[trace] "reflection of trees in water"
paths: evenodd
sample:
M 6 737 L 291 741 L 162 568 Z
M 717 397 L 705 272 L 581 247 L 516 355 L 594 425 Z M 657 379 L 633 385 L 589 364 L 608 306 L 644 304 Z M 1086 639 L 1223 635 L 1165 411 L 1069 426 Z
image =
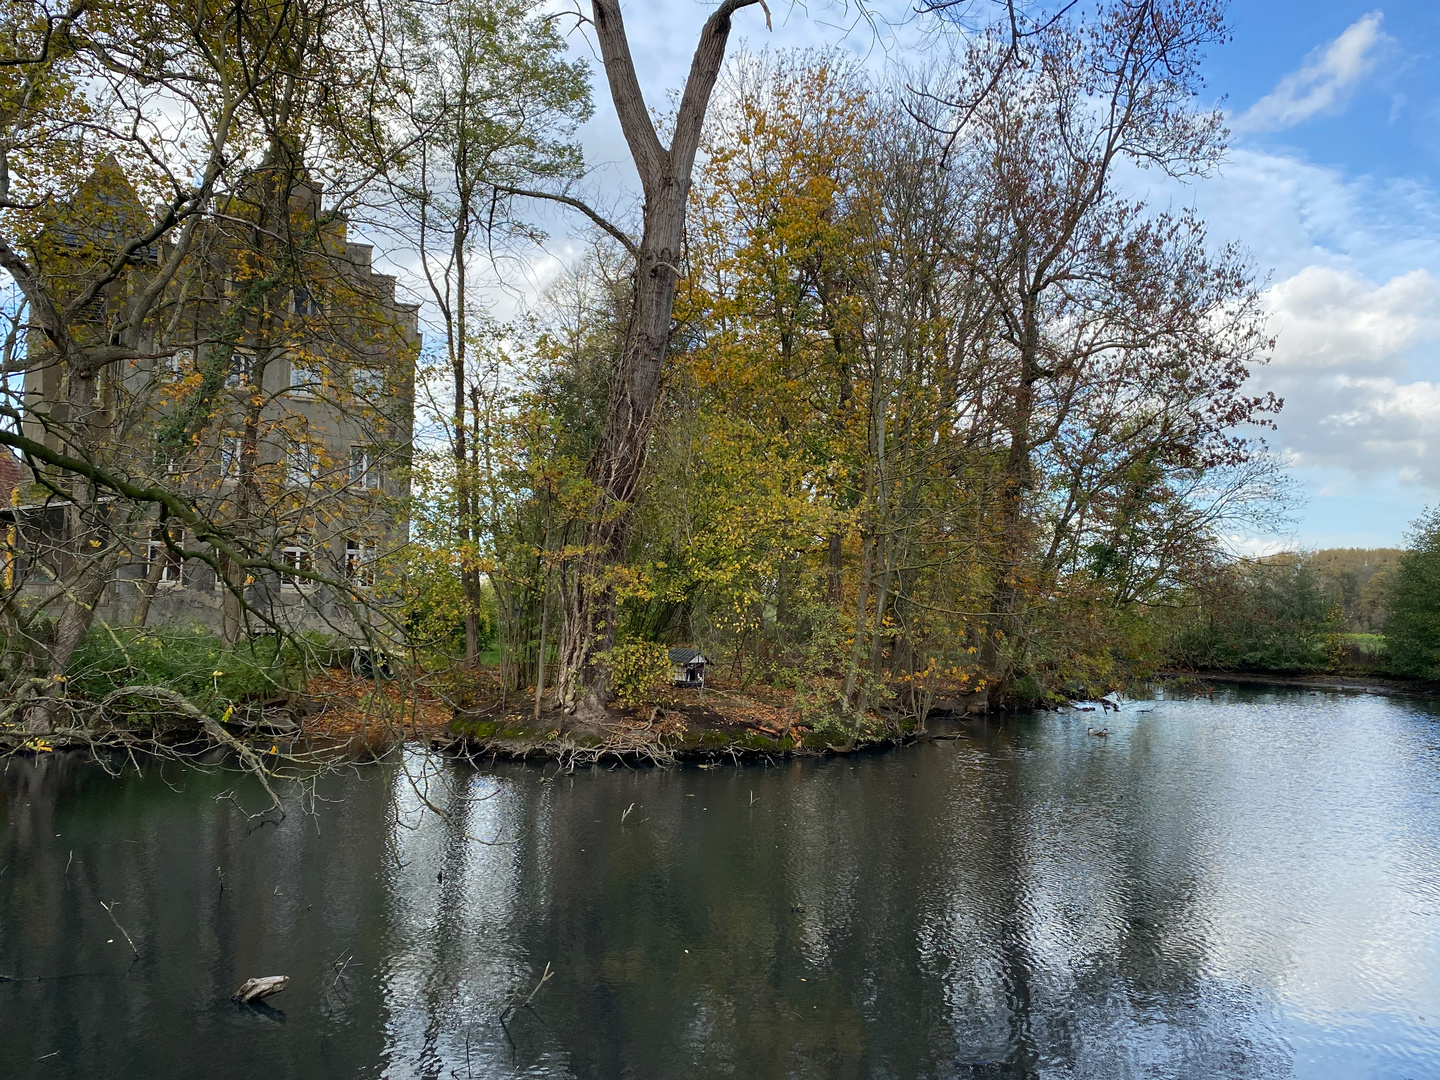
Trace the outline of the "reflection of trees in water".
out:
M 1225 977 L 1225 915 L 1251 894 L 1236 893 L 1255 855 L 1241 813 L 1266 802 L 1253 791 L 1214 782 L 1243 771 L 1230 752 L 1140 718 L 1104 747 L 1049 718 L 976 730 L 969 740 L 875 757 L 745 770 L 592 771 L 542 782 L 537 769 L 503 767 L 488 775 L 430 756 L 428 797 L 450 820 L 422 810 L 412 779 L 388 766 L 322 780 L 314 820 L 295 809 L 282 826 L 255 828 L 221 795 L 237 778 L 186 773 L 112 779 L 66 757 L 12 765 L 1 786 L 8 820 L 0 856 L 0 973 L 25 975 L 104 970 L 104 978 L 0 987 L 0 1048 L 68 1049 L 58 1063 L 71 1074 L 143 1075 L 162 1045 L 177 1072 L 201 1073 L 227 1054 L 266 1075 L 355 1074 L 384 1060 L 400 1075 L 464 1075 L 467 1049 L 473 1074 L 620 1075 L 969 1076 L 1288 1075 L 1265 988 L 1286 977 L 1266 953 L 1246 952 L 1256 967 L 1241 979 Z M 263 1037 L 224 1000 L 245 977 L 286 973 L 293 983 L 275 1003 L 290 1019 Z M 557 974 L 511 1022 L 514 1049 L 495 1020 L 516 990 L 529 991 L 548 962 Z M 101 907 L 110 900 L 143 954 L 132 972 Z M 333 962 L 352 955 L 346 979 L 336 983 Z M 177 1021 L 198 1037 L 175 1047 Z
M 352 776 L 322 778 L 313 818 L 304 813 L 293 790 L 289 817 L 279 827 L 249 822 L 235 803 L 260 810 L 267 801 L 256 785 L 228 773 L 209 774 L 154 764 L 116 779 L 76 754 L 10 762 L 0 782 L 7 828 L 0 846 L 0 973 L 44 981 L 6 986 L 0 1010 L 0 1063 L 9 1066 L 60 1050 L 44 1064 L 59 1076 L 225 1075 L 242 1060 L 248 1075 L 318 1075 L 342 1063 L 377 1061 L 384 1054 L 380 996 L 334 983 L 336 957 L 353 956 L 351 973 L 379 971 L 386 955 L 384 902 L 373 883 L 383 871 L 385 828 L 380 786 Z M 270 1001 L 289 1021 L 281 1026 L 229 1003 L 229 995 L 249 976 L 284 973 L 293 978 L 289 991 Z M 135 961 L 102 908 L 109 901 L 141 954 Z
M 522 808 L 510 786 L 476 772 L 469 764 L 415 751 L 390 775 L 388 798 L 390 857 L 384 887 L 390 954 L 384 973 L 383 991 L 388 1019 L 386 1037 L 388 1060 L 425 1076 L 438 1076 L 466 1058 L 467 1039 L 472 1065 L 484 1075 L 509 1068 L 509 1051 L 495 1022 L 512 988 L 528 977 L 527 959 L 512 945 L 519 917 L 515 849 L 511 843 L 487 844 L 476 840 L 513 840 Z

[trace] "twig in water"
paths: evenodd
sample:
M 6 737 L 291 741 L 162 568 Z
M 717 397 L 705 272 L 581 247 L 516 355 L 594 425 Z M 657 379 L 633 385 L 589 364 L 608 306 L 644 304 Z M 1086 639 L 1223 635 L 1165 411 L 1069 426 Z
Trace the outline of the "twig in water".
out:
M 343 961 L 338 957 L 332 966 L 336 972 L 335 978 L 332 982 L 332 988 L 336 985 L 344 975 L 346 969 L 353 958 L 353 953 L 343 958 Z
M 757 800 L 754 795 L 753 789 L 749 789 L 749 805 L 753 806 Z
M 551 969 L 551 965 L 548 961 L 540 979 L 530 993 L 523 1001 L 519 1000 L 518 994 L 501 1014 L 501 1022 L 516 1009 L 528 1006 L 542 987 L 554 974 Z
M 139 957 L 138 949 L 129 934 L 118 921 L 113 914 L 113 910 L 114 902 L 108 905 L 101 900 L 100 904 L 106 911 L 111 920 L 130 946 L 135 957 Z
M 635 803 L 632 802 L 621 815 L 621 824 L 623 825 L 629 813 L 634 809 Z
M 73 861 L 73 849 L 70 849 L 69 856 L 67 859 L 67 864 L 63 875 L 62 876 L 68 879 L 68 871 Z

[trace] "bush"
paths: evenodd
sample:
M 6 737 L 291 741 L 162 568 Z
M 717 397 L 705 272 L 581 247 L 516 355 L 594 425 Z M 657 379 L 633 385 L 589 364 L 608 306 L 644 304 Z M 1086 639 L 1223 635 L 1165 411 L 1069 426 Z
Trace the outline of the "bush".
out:
M 1198 611 L 1177 633 L 1172 646 L 1172 662 L 1200 669 L 1312 672 L 1330 669 L 1338 662 L 1341 626 L 1340 609 L 1329 600 L 1318 576 L 1303 557 L 1283 556 L 1231 568 L 1202 598 Z
M 451 552 L 413 544 L 409 563 L 405 569 L 402 612 L 410 642 L 423 653 L 438 661 L 463 657 L 465 649 L 465 615 L 467 603 L 458 566 Z M 478 613 L 479 647 L 483 650 L 495 641 L 497 617 L 494 590 L 488 581 L 483 583 L 480 600 L 481 609 Z
M 651 642 L 629 642 L 615 647 L 598 657 L 598 661 L 608 665 L 612 690 L 617 698 L 627 706 L 639 705 L 647 701 L 656 690 L 669 683 L 671 678 L 671 667 L 668 657 L 668 648 L 662 644 Z
M 1408 547 L 1389 580 L 1389 616 L 1384 625 L 1385 649 L 1391 670 L 1398 674 L 1429 679 L 1440 679 L 1440 507 L 1429 511 L 1413 524 Z

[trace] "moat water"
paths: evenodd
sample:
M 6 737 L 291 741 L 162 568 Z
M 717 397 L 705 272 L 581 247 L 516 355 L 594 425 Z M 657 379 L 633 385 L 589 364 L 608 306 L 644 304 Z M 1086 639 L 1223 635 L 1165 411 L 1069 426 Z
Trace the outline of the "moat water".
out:
M 732 1078 L 964 1077 L 1440 1078 L 1440 710 L 1426 702 L 1292 691 L 1233 690 L 1209 700 L 1138 701 L 1107 717 L 1108 740 L 1085 735 L 1100 713 L 1045 714 L 970 724 L 956 739 L 865 756 L 764 766 L 578 771 L 458 763 L 422 754 L 327 776 L 311 790 L 292 790 L 284 823 L 258 826 L 244 814 L 263 805 L 256 788 L 232 774 L 154 768 L 117 779 L 78 757 L 10 761 L 0 783 L 0 1071 L 4 1077 L 215 1078 L 441 1077 Z M 280 974 L 292 981 L 265 1009 L 233 1005 L 228 997 L 247 977 Z

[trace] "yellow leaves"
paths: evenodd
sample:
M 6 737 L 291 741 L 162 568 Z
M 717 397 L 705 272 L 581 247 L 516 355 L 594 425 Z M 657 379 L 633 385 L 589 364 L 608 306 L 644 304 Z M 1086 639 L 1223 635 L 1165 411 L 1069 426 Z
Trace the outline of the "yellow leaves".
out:
M 23 749 L 36 753 L 44 753 L 53 752 L 54 748 L 47 739 L 37 738 L 28 741 L 23 744 Z

